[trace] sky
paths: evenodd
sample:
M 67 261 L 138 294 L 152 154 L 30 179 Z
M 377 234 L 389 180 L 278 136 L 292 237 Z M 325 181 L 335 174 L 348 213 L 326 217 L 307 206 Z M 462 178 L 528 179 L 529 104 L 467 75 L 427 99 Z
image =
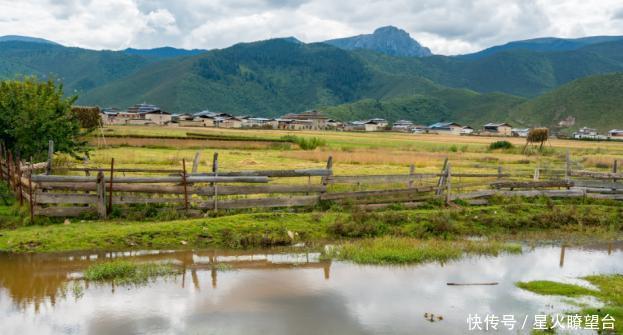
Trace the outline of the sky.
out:
M 578 37 L 597 35 L 623 35 L 623 1 L 616 0 L 352 0 L 75 0 L 0 0 L 0 35 L 22 35 L 45 38 L 65 45 L 96 49 L 152 48 L 166 45 L 190 49 L 196 48 L 203 49 L 224 48 L 239 42 L 249 42 L 271 38 L 293 36 L 305 42 L 314 42 L 372 32 L 377 27 L 391 25 L 404 29 L 414 38 L 437 54 L 447 55 L 468 53 L 511 41 L 545 36 Z

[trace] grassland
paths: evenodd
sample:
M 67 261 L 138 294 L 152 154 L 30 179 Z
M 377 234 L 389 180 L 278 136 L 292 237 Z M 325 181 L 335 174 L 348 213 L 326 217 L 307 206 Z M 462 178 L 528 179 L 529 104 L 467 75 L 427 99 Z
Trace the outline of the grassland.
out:
M 244 248 L 282 246 L 303 242 L 310 246 L 364 238 L 395 237 L 429 240 L 460 240 L 470 236 L 483 236 L 495 240 L 518 240 L 538 238 L 552 240 L 573 240 L 576 236 L 593 239 L 620 239 L 622 234 L 621 209 L 616 203 L 592 200 L 568 200 L 552 201 L 548 199 L 501 199 L 487 206 L 446 209 L 432 203 L 428 207 L 414 210 L 407 210 L 397 207 L 387 211 L 367 212 L 337 206 L 326 210 L 295 212 L 276 211 L 264 213 L 253 213 L 225 214 L 220 217 L 172 220 L 159 212 L 149 211 L 144 213 L 158 213 L 151 217 L 146 215 L 139 220 L 115 219 L 103 221 L 76 220 L 66 224 L 56 224 L 19 227 L 0 230 L 0 250 L 14 252 L 46 252 L 80 250 L 105 250 L 183 248 Z
M 123 136 L 141 136 L 137 138 L 109 138 L 110 146 L 101 146 L 92 153 L 91 164 L 99 166 L 107 166 L 113 156 L 118 167 L 180 167 L 182 158 L 191 161 L 199 149 L 202 159 L 199 171 L 208 171 L 211 166 L 212 152 L 219 151 L 221 169 L 225 170 L 324 167 L 328 156 L 333 156 L 335 174 L 405 173 L 413 163 L 420 172 L 438 172 L 446 156 L 451 161 L 456 171 L 495 171 L 500 164 L 508 171 L 532 172 L 535 167 L 562 167 L 568 149 L 572 159 L 580 167 L 605 170 L 609 169 L 616 158 L 623 156 L 623 142 L 597 142 L 562 140 L 550 140 L 543 154 L 532 153 L 527 155 L 522 152 L 525 139 L 517 138 L 508 138 L 515 148 L 498 150 L 490 150 L 488 145 L 500 138 L 426 134 L 418 135 L 385 132 L 371 133 L 335 132 L 199 128 L 116 126 L 104 129 L 104 135 Z M 192 139 L 182 140 L 188 132 L 209 134 L 213 136 L 276 139 L 289 135 L 305 138 L 320 137 L 326 142 L 325 146 L 312 151 L 300 150 L 295 146 L 274 145 L 266 142 L 203 140 Z M 105 142 L 100 138 L 91 140 L 95 144 Z
M 619 274 L 615 275 L 593 275 L 582 278 L 597 288 L 595 289 L 587 288 L 582 286 L 549 281 L 542 281 L 520 282 L 516 283 L 517 287 L 542 295 L 550 295 L 570 297 L 573 298 L 583 296 L 592 296 L 603 302 L 606 305 L 602 307 L 583 307 L 579 313 L 583 315 L 599 315 L 600 320 L 607 315 L 613 317 L 616 334 L 623 334 L 623 326 L 621 323 L 623 320 L 623 275 Z
M 312 244 L 358 238 L 376 238 L 386 236 L 422 239 L 460 239 L 472 235 L 509 238 L 539 237 L 566 234 L 618 238 L 622 230 L 623 207 L 619 202 L 584 199 L 562 200 L 509 198 L 492 200 L 489 205 L 474 207 L 459 203 L 460 208 L 447 208 L 434 202 L 418 209 L 407 210 L 398 206 L 380 212 L 363 212 L 345 205 L 326 203 L 320 208 L 284 211 L 220 211 L 217 217 L 188 219 L 182 211 L 157 209 L 150 206 L 138 206 L 130 216 L 114 215 L 107 221 L 90 220 L 86 217 L 74 220 L 68 225 L 56 225 L 53 220 L 42 220 L 35 226 L 23 226 L 29 222 L 19 218 L 20 211 L 10 206 L 0 207 L 0 250 L 19 252 L 40 252 L 99 249 L 220 247 L 235 248 L 286 245 L 301 241 Z M 324 168 L 328 155 L 334 158 L 333 170 L 336 175 L 408 173 L 410 164 L 415 164 L 416 172 L 438 172 L 445 157 L 449 158 L 455 172 L 496 172 L 500 164 L 507 172 L 531 174 L 536 166 L 562 168 L 566 151 L 570 151 L 575 167 L 606 171 L 610 169 L 614 159 L 623 156 L 623 143 L 552 140 L 543 153 L 522 154 L 523 139 L 509 138 L 513 148 L 490 150 L 489 144 L 500 139 L 472 136 L 420 135 L 393 133 L 364 133 L 196 128 L 117 126 L 103 129 L 104 134 L 110 134 L 129 141 L 123 145 L 96 146 L 90 157 L 89 166 L 107 167 L 113 157 L 116 167 L 169 168 L 180 169 L 182 159 L 191 162 L 197 150 L 201 153 L 199 172 L 210 172 L 213 152 L 218 151 L 220 171 L 246 170 Z M 255 146 L 253 141 L 232 141 L 244 137 L 278 140 L 289 134 L 301 138 L 320 137 L 326 145 L 314 150 L 303 150 L 296 146 Z M 211 138 L 227 137 L 229 140 L 184 140 L 188 132 L 209 134 Z M 55 157 L 55 165 L 82 164 L 68 157 Z M 152 139 L 157 145 L 143 142 Z M 93 143 L 104 141 L 93 137 Z

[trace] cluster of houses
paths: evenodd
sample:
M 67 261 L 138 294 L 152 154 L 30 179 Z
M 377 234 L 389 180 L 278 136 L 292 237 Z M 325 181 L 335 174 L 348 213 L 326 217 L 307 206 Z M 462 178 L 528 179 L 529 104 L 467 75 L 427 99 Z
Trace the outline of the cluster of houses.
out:
M 608 131 L 607 135 L 601 134 L 594 128 L 582 127 L 577 132 L 573 132 L 571 137 L 575 139 L 590 140 L 623 140 L 623 130 L 619 129 L 613 129 Z
M 312 110 L 300 113 L 286 114 L 279 118 L 271 118 L 240 116 L 236 116 L 225 113 L 206 111 L 190 114 L 174 114 L 167 112 L 152 104 L 142 103 L 133 106 L 124 111 L 113 108 L 105 108 L 101 110 L 103 123 L 109 125 L 175 125 L 185 127 L 251 128 L 264 129 L 309 130 L 332 130 L 369 132 L 380 131 L 391 131 L 413 133 L 431 133 L 453 135 L 474 135 L 528 137 L 529 128 L 514 128 L 508 123 L 488 123 L 477 129 L 454 122 L 440 122 L 429 125 L 418 125 L 408 120 L 399 120 L 390 125 L 387 120 L 380 118 L 347 122 L 340 122 L 330 118 L 318 111 Z M 596 129 L 584 127 L 572 134 L 573 139 L 592 139 L 596 140 L 623 139 L 623 130 L 615 129 L 609 131 L 607 135 L 599 134 Z M 576 119 L 563 121 L 573 124 Z
M 298 113 L 286 114 L 279 118 L 271 118 L 239 116 L 218 112 L 204 111 L 192 114 L 174 114 L 167 112 L 152 104 L 142 103 L 133 106 L 124 111 L 113 108 L 105 108 L 101 110 L 103 123 L 107 125 L 175 125 L 183 127 L 249 128 L 266 129 L 307 130 L 333 130 L 370 132 L 379 131 L 392 131 L 414 133 L 433 133 L 457 135 L 464 135 L 479 134 L 495 136 L 527 136 L 529 129 L 512 128 L 509 123 L 488 123 L 479 130 L 453 122 L 439 122 L 428 126 L 415 124 L 407 120 L 398 120 L 391 125 L 387 120 L 380 118 L 347 122 L 340 122 L 330 118 L 318 111 L 314 110 Z

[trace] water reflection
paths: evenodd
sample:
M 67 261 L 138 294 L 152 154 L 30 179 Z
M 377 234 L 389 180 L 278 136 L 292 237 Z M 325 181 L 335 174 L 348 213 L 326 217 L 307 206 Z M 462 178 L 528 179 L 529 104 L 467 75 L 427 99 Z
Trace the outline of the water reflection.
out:
M 340 262 L 322 262 L 318 254 L 291 250 L 287 253 L 197 251 L 193 252 L 161 251 L 51 255 L 0 255 L 0 333 L 41 334 L 134 334 L 139 333 L 208 334 L 460 334 L 467 333 L 466 316 L 471 313 L 529 315 L 574 309 L 560 299 L 538 296 L 514 287 L 514 281 L 544 279 L 584 284 L 578 277 L 599 273 L 623 273 L 623 242 L 580 247 L 536 246 L 521 255 L 505 255 L 498 257 L 471 257 L 442 265 L 436 264 L 402 267 L 361 266 Z M 139 262 L 171 262 L 184 269 L 183 274 L 173 279 L 163 279 L 145 287 L 113 287 L 109 284 L 88 286 L 80 299 L 66 288 L 72 276 L 94 262 L 125 256 Z M 446 282 L 500 282 L 495 286 L 446 286 Z M 444 318 L 431 323 L 423 316 L 431 313 Z

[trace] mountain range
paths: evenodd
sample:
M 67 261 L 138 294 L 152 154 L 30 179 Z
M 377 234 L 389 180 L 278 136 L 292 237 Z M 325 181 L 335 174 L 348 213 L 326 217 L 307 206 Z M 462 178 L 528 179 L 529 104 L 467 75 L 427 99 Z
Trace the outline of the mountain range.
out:
M 291 37 L 239 44 L 220 50 L 186 50 L 167 47 L 152 49 L 127 49 L 119 51 L 99 51 L 63 46 L 47 40 L 17 36 L 0 37 L 0 78 L 14 78 L 21 74 L 61 80 L 67 94 L 78 94 L 80 103 L 123 108 L 144 101 L 156 104 L 171 112 L 194 112 L 206 109 L 247 115 L 276 116 L 317 107 L 342 120 L 362 119 L 377 116 L 393 120 L 405 118 L 420 123 L 448 120 L 475 124 L 494 121 L 508 121 L 518 125 L 553 125 L 566 116 L 576 116 L 578 126 L 591 126 L 603 129 L 614 127 L 623 128 L 622 108 L 618 100 L 623 92 L 623 77 L 615 73 L 623 72 L 623 37 L 601 36 L 576 39 L 545 38 L 512 42 L 468 55 L 449 56 L 433 55 L 404 31 L 394 27 L 381 27 L 372 34 L 308 44 Z

